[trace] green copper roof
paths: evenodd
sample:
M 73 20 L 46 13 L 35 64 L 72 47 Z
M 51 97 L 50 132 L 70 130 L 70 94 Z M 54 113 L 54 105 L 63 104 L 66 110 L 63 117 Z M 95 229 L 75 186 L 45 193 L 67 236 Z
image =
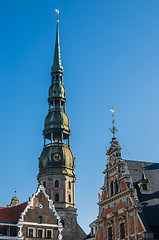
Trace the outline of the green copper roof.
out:
M 56 37 L 55 46 L 54 55 L 54 59 L 52 69 L 52 71 L 57 70 L 63 70 L 63 68 L 61 63 L 61 59 L 60 46 L 59 35 L 59 31 L 58 22 L 57 22 Z
M 55 144 L 53 145 L 49 145 L 44 147 L 40 157 L 39 160 L 39 170 L 40 170 L 39 174 L 54 173 L 62 173 L 62 170 L 63 172 L 65 168 L 65 174 L 68 175 L 74 175 L 75 177 L 74 168 L 74 162 L 75 160 L 72 153 L 70 148 L 67 145 L 63 144 L 64 145 Z

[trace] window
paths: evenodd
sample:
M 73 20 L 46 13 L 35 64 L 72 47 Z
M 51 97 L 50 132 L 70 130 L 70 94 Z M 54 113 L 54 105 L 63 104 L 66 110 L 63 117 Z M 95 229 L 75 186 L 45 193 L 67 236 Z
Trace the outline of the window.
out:
M 125 220 L 124 216 L 120 216 L 122 217 L 119 217 L 118 222 L 119 220 L 119 231 L 120 239 L 125 239 L 126 232 L 125 231 Z
M 57 192 L 55 195 L 55 202 L 59 202 L 59 194 Z
M 126 182 L 127 187 L 130 188 L 130 182 Z
M 71 204 L 71 195 L 69 193 L 69 201 Z
M 125 239 L 125 224 L 124 223 L 120 223 L 120 239 Z
M 39 216 L 39 224 L 43 223 L 42 222 L 42 216 Z
M 34 237 L 34 228 L 28 228 L 28 237 Z
M 38 229 L 38 230 L 37 234 L 38 232 L 37 236 L 40 238 L 43 238 L 44 236 L 44 230 L 42 229 Z
M 92 237 L 95 233 L 95 230 L 93 226 L 91 229 L 91 235 Z
M 56 80 L 58 80 L 58 75 L 56 75 Z
M 71 182 L 69 180 L 68 186 L 70 190 L 71 188 Z
M 147 190 L 147 184 L 143 184 L 143 190 Z
M 46 182 L 44 180 L 43 185 L 45 189 L 46 187 Z
M 46 238 L 50 239 L 53 238 L 53 230 L 46 230 Z
M 118 183 L 116 178 L 115 183 L 115 194 L 119 193 L 118 192 Z
M 65 227 L 65 223 L 63 219 L 61 219 L 61 223 L 63 227 Z
M 113 240 L 113 228 L 112 227 L 108 227 L 108 240 Z
M 55 182 L 55 188 L 58 188 L 59 186 L 59 181 L 57 179 Z
M 11 228 L 7 227 L 5 229 L 5 234 L 3 235 L 7 236 L 10 236 L 10 229 Z
M 111 181 L 111 196 L 113 196 L 113 181 Z

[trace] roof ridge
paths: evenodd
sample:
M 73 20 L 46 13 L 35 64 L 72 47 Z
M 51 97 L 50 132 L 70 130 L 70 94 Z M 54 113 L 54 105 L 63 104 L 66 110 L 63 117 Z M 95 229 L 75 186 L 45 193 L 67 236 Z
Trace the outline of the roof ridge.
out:
M 124 158 L 120 159 L 126 161 L 131 162 L 135 162 L 146 163 L 150 163 L 153 164 L 151 163 L 159 164 L 159 162 L 152 162 L 140 160 L 133 160 L 123 159 Z

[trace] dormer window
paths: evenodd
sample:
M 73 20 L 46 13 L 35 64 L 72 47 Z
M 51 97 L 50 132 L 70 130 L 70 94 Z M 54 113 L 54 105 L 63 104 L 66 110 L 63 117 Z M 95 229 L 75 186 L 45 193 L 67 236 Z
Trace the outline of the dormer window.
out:
M 143 190 L 147 190 L 147 184 L 143 184 Z
M 145 171 L 144 163 L 142 163 L 142 175 L 141 179 L 137 182 L 137 185 L 139 189 L 141 194 L 147 194 L 149 189 L 148 188 L 149 180 L 146 178 Z
M 148 187 L 148 183 L 149 183 L 148 179 L 142 179 L 138 181 L 137 184 L 140 191 L 140 193 L 145 194 L 149 192 L 148 189 L 149 191 Z

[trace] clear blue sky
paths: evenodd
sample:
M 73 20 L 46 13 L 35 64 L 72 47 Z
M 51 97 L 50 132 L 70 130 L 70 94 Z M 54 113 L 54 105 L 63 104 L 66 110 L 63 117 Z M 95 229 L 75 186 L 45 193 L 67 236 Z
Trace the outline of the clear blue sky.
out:
M 26 201 L 30 195 L 36 191 L 37 184 L 36 177 L 38 173 L 38 158 L 41 153 L 43 145 L 42 133 L 44 122 L 48 109 L 47 100 L 50 83 L 50 70 L 53 60 L 53 56 L 56 26 L 56 16 L 54 12 L 55 8 L 60 9 L 60 35 L 62 58 L 62 62 L 64 69 L 64 83 L 67 95 L 67 112 L 70 119 L 72 132 L 71 141 L 72 150 L 76 159 L 76 172 L 77 176 L 76 189 L 76 206 L 78 210 L 79 223 L 88 232 L 88 224 L 95 219 L 98 213 L 97 200 L 97 195 L 103 183 L 103 172 L 106 162 L 106 148 L 111 140 L 111 134 L 108 130 L 111 126 L 111 106 L 114 104 L 116 123 L 120 135 L 130 154 L 132 159 L 159 162 L 158 150 L 159 146 L 159 126 L 158 122 L 159 116 L 159 0 L 152 0 L 108 0 L 82 0 L 78 1 L 68 0 L 55 1 L 29 0 L 1 1 L 0 16 L 0 79 L 1 83 L 0 90 L 0 151 L 1 155 L 0 164 L 1 168 L 0 175 L 1 189 L 0 206 L 6 206 L 10 201 L 16 188 L 20 202 Z M 122 157 L 130 159 L 121 141 Z

